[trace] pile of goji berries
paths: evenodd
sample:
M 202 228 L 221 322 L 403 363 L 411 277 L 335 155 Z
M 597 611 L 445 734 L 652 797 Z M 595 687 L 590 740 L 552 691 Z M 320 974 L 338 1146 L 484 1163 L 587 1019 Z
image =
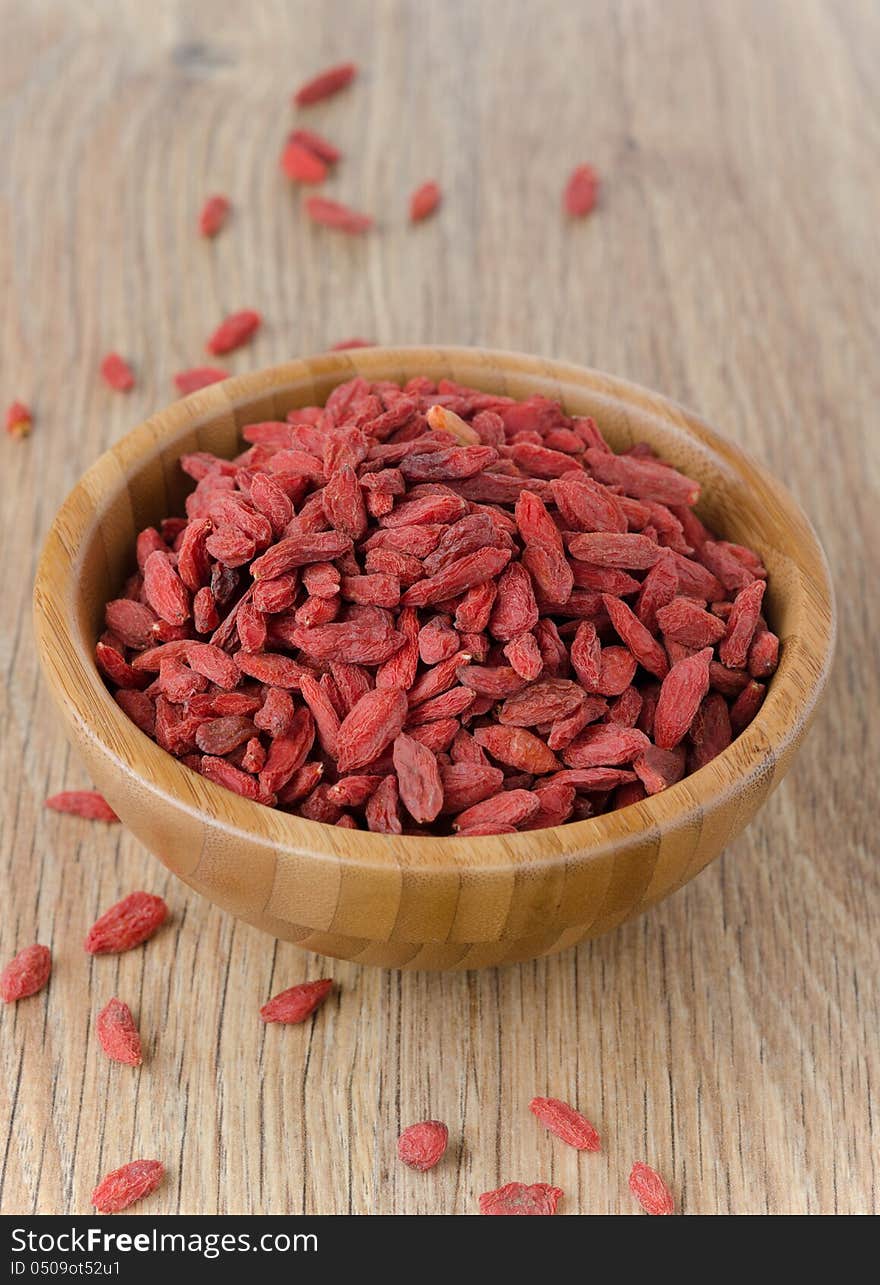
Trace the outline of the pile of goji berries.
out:
M 246 449 L 231 462 L 202 452 L 182 457 L 181 466 L 196 482 L 185 512 L 139 534 L 136 571 L 107 610 L 96 658 L 120 705 L 139 727 L 190 768 L 246 797 L 324 823 L 394 834 L 480 835 L 555 826 L 631 804 L 668 787 L 721 752 L 758 711 L 780 644 L 760 614 L 767 573 L 755 552 L 715 537 L 692 512 L 700 487 L 640 444 L 615 455 L 592 419 L 566 415 L 558 404 L 537 395 L 525 401 L 417 377 L 404 386 L 356 378 L 334 389 L 325 406 L 293 410 L 286 419 L 245 427 Z

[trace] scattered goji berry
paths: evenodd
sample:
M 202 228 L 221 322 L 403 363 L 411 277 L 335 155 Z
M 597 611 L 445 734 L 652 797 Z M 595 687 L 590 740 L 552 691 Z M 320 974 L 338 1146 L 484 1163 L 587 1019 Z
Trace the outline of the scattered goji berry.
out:
M 338 148 L 324 137 L 311 130 L 299 128 L 291 132 L 288 137 L 288 141 L 297 143 L 305 147 L 328 165 L 334 165 L 341 157 L 341 153 Z
M 434 1120 L 428 1120 L 408 1126 L 398 1137 L 398 1156 L 403 1163 L 412 1168 L 422 1171 L 426 1171 L 434 1167 L 444 1155 L 448 1145 L 448 1128 L 444 1123 Z
M 113 997 L 99 1013 L 96 1020 L 96 1029 L 99 1041 L 106 1054 L 114 1061 L 133 1066 L 139 1066 L 142 1062 L 142 1047 L 139 1033 L 128 1005 Z
M 45 799 L 45 806 L 52 810 L 92 820 L 98 820 L 111 823 L 118 822 L 119 818 L 103 797 L 97 791 L 64 791 Z
M 559 1099 L 535 1097 L 529 1104 L 530 1110 L 546 1128 L 558 1136 L 561 1140 L 578 1149 L 595 1152 L 601 1149 L 600 1135 L 590 1121 L 573 1107 Z
M 511 1182 L 498 1189 L 479 1195 L 479 1206 L 481 1215 L 516 1215 L 520 1216 L 551 1215 L 555 1214 L 563 1192 L 560 1188 L 544 1183 L 537 1183 L 529 1185 L 518 1182 Z
M 227 222 L 231 207 L 229 200 L 225 195 L 217 194 L 207 198 L 200 212 L 198 224 L 200 234 L 207 238 L 213 238 L 220 232 Z
M 92 1192 L 91 1201 L 100 1213 L 117 1213 L 149 1195 L 160 1185 L 165 1173 L 164 1165 L 158 1160 L 135 1160 L 107 1174 Z
M 373 225 L 374 219 L 370 216 L 354 211 L 350 207 L 323 197 L 312 196 L 306 199 L 305 206 L 308 217 L 315 223 L 347 233 L 356 235 L 368 231 Z
M 222 355 L 234 350 L 250 340 L 261 324 L 261 317 L 258 312 L 249 309 L 228 315 L 216 329 L 207 342 L 207 350 L 214 355 Z
M 85 949 L 89 954 L 121 953 L 136 947 L 152 937 L 168 916 L 168 906 L 162 898 L 139 890 L 128 895 L 100 916 L 90 929 L 85 942 Z
M 198 367 L 178 372 L 174 377 L 174 383 L 181 394 L 186 395 L 199 390 L 212 384 L 229 378 L 229 372 L 218 367 Z
M 444 800 L 444 791 L 436 755 L 412 737 L 402 732 L 395 739 L 393 749 L 393 763 L 397 774 L 400 797 L 410 814 L 417 822 L 425 824 L 433 821 L 441 811 Z
M 310 105 L 333 95 L 349 85 L 357 74 L 357 66 L 351 61 L 326 69 L 304 83 L 294 94 L 294 103 L 298 106 Z
M 646 1213 L 654 1215 L 669 1215 L 674 1213 L 674 1200 L 668 1187 L 658 1173 L 643 1162 L 634 1162 L 629 1178 L 629 1187 Z
M 431 180 L 420 185 L 412 194 L 410 198 L 410 222 L 419 222 L 430 216 L 439 206 L 441 199 L 441 190 L 435 181 Z
M 327 176 L 327 165 L 321 157 L 303 143 L 291 138 L 286 143 L 281 156 L 281 167 L 285 175 L 293 181 L 308 184 L 317 184 L 323 182 Z
M 599 179 L 592 165 L 584 164 L 577 167 L 570 176 L 566 185 L 564 195 L 564 203 L 567 213 L 574 217 L 582 217 L 590 213 L 595 207 L 598 195 Z
M 5 424 L 7 433 L 11 436 L 20 438 L 29 435 L 32 430 L 33 416 L 29 408 L 20 401 L 15 401 L 7 408 Z
M 332 979 L 323 979 L 295 985 L 277 994 L 260 1008 L 260 1016 L 265 1023 L 297 1024 L 302 1022 L 314 1012 L 324 1001 L 332 990 L 333 984 Z
M 102 377 L 109 387 L 116 391 L 126 392 L 131 390 L 135 383 L 134 375 L 129 365 L 122 356 L 115 352 L 111 352 L 103 358 L 100 369 Z
M 24 948 L 7 964 L 0 975 L 0 997 L 5 1003 L 13 1002 L 30 996 L 41 990 L 46 984 L 50 976 L 52 962 L 49 947 L 36 944 Z

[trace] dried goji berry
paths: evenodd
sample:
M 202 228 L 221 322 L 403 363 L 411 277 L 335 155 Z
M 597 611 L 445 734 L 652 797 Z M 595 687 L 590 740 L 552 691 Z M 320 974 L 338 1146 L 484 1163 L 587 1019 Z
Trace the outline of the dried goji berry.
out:
M 146 600 L 155 613 L 171 625 L 183 625 L 191 614 L 191 605 L 189 592 L 172 564 L 171 556 L 167 553 L 156 550 L 148 556 L 143 569 L 144 582 L 143 589 Z
M 533 816 L 540 806 L 540 799 L 532 792 L 522 789 L 504 791 L 489 797 L 467 808 L 457 815 L 454 825 L 457 830 L 482 825 L 508 824 L 515 826 Z
M 656 745 L 650 745 L 633 761 L 633 768 L 645 788 L 647 794 L 651 795 L 667 788 L 678 781 L 684 775 L 686 759 L 684 747 L 680 745 L 673 749 L 663 749 Z
M 518 1182 L 511 1182 L 500 1188 L 480 1195 L 479 1206 L 481 1215 L 554 1215 L 563 1192 L 560 1188 L 544 1183 L 537 1183 L 529 1185 Z
M 414 190 L 411 196 L 409 209 L 411 222 L 418 222 L 430 216 L 439 206 L 441 198 L 441 192 L 439 186 L 435 181 L 431 180 L 424 183 Z
M 215 355 L 222 355 L 238 348 L 251 339 L 262 322 L 259 312 L 249 309 L 230 314 L 220 323 L 207 342 L 207 350 Z
M 135 382 L 134 374 L 125 359 L 115 352 L 111 352 L 104 357 L 101 363 L 101 375 L 110 388 L 116 391 L 126 392 L 131 390 L 134 386 Z
M 718 657 L 721 663 L 730 668 L 742 668 L 746 666 L 750 648 L 757 626 L 763 597 L 766 586 L 764 580 L 756 579 L 742 589 L 735 598 L 727 623 L 725 632 L 718 648 Z
M 100 1213 L 117 1213 L 149 1195 L 160 1185 L 165 1173 L 164 1165 L 158 1160 L 135 1160 L 107 1174 L 92 1192 L 91 1201 Z
M 736 736 L 751 722 L 763 702 L 766 691 L 766 687 L 761 683 L 751 679 L 740 692 L 730 709 L 730 719 L 733 732 Z
M 327 175 L 327 166 L 324 160 L 311 149 L 296 139 L 290 138 L 285 145 L 281 158 L 281 167 L 286 176 L 292 180 L 308 184 L 315 184 L 323 182 Z
M 474 739 L 497 761 L 535 775 L 542 775 L 556 770 L 559 766 L 558 760 L 542 739 L 522 727 L 487 726 L 478 728 L 474 732 Z
M 142 1047 L 139 1033 L 128 1005 L 113 997 L 99 1013 L 96 1020 L 96 1031 L 102 1047 L 111 1060 L 132 1066 L 139 1066 L 142 1062 Z
M 260 1008 L 260 1016 L 265 1023 L 274 1022 L 288 1024 L 297 1024 L 302 1022 L 314 1012 L 326 999 L 333 987 L 333 981 L 328 978 L 292 986 L 276 995 Z
M 49 797 L 45 801 L 45 806 L 53 810 L 88 819 L 114 823 L 120 819 L 103 797 L 96 791 L 77 790 L 79 791 L 65 791 Z
M 204 237 L 212 238 L 218 234 L 226 224 L 231 207 L 228 198 L 220 193 L 207 198 L 200 212 L 198 224 L 200 234 Z
M 7 408 L 5 423 L 6 431 L 10 436 L 22 438 L 30 434 L 33 424 L 33 415 L 29 408 L 21 401 L 15 401 Z
M 311 130 L 300 128 L 291 132 L 288 137 L 288 141 L 298 143 L 307 148 L 328 165 L 335 164 L 341 157 L 341 153 L 338 148 L 324 137 Z
M 52 963 L 50 949 L 38 943 L 24 948 L 7 964 L 0 975 L 0 997 L 5 1003 L 13 1002 L 30 996 L 40 991 L 46 984 L 50 976 Z
M 337 737 L 337 763 L 340 771 L 349 771 L 366 765 L 376 759 L 386 747 L 392 743 L 402 730 L 408 711 L 406 694 L 397 688 L 384 688 L 367 691 L 342 722 Z
M 399 1135 L 397 1147 L 400 1160 L 409 1167 L 422 1171 L 426 1171 L 434 1167 L 444 1155 L 448 1145 L 448 1128 L 444 1123 L 434 1120 L 427 1120 L 409 1126 Z
M 536 1097 L 529 1103 L 529 1108 L 542 1124 L 566 1143 L 580 1150 L 595 1152 L 601 1149 L 600 1137 L 597 1131 L 587 1118 L 567 1103 L 558 1099 Z
M 347 233 L 356 235 L 368 231 L 373 225 L 373 217 L 356 211 L 345 205 L 323 197 L 312 196 L 305 201 L 305 209 L 310 219 L 315 223 Z
M 351 61 L 326 69 L 304 83 L 294 94 L 294 103 L 298 106 L 310 105 L 333 95 L 349 85 L 357 73 L 357 66 Z
M 725 629 L 724 622 L 715 615 L 706 611 L 691 599 L 683 597 L 676 597 L 656 609 L 656 623 L 667 641 L 672 640 L 691 648 L 699 649 L 713 646 L 724 637 Z
M 564 203 L 567 213 L 574 217 L 582 217 L 590 213 L 595 207 L 598 195 L 599 181 L 595 170 L 591 165 L 583 164 L 575 168 L 570 176 L 566 185 L 564 195 Z
M 775 671 L 778 664 L 780 641 L 776 635 L 768 630 L 759 628 L 755 633 L 748 652 L 747 665 L 749 674 L 754 678 L 769 678 Z
M 174 377 L 174 383 L 181 394 L 186 395 L 215 383 L 229 378 L 229 372 L 219 367 L 197 367 L 178 372 Z
M 643 1162 L 634 1162 L 629 1178 L 629 1187 L 646 1213 L 654 1215 L 669 1215 L 674 1213 L 674 1200 L 668 1187 L 658 1173 Z
M 90 929 L 85 942 L 85 949 L 89 954 L 121 953 L 140 945 L 154 935 L 168 916 L 168 906 L 162 898 L 139 890 L 128 895 L 100 916 Z

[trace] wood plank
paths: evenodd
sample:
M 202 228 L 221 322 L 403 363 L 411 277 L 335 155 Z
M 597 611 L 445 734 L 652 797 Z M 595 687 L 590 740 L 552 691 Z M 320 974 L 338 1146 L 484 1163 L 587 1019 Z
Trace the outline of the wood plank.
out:
M 512 1178 L 558 1182 L 568 1212 L 635 1212 L 625 1179 L 634 1158 L 658 1165 L 687 1213 L 876 1213 L 878 1030 L 876 788 L 863 766 L 876 761 L 880 617 L 876 587 L 880 289 L 879 8 L 869 0 L 745 0 L 718 6 L 695 0 L 525 0 L 268 3 L 240 12 L 201 0 L 83 6 L 1 1 L 6 57 L 0 70 L 4 157 L 0 219 L 2 398 L 32 401 L 37 421 L 29 442 L 0 442 L 0 541 L 7 569 L 0 646 L 0 858 L 6 898 L 0 958 L 34 939 L 53 943 L 56 970 L 47 994 L 1 1014 L 0 1207 L 5 1213 L 86 1211 L 98 1176 L 135 1155 L 161 1156 L 171 1176 L 147 1207 L 153 1212 L 473 1212 L 477 1193 Z M 46 794 L 85 783 L 38 676 L 30 630 L 30 586 L 39 544 L 63 495 L 99 452 L 172 396 L 173 371 L 203 361 L 203 342 L 225 310 L 260 307 L 267 323 L 252 347 L 229 358 L 231 370 L 255 369 L 359 333 L 384 341 L 485 343 L 584 362 L 658 388 L 696 408 L 785 479 L 816 523 L 839 585 L 840 649 L 830 693 L 793 771 L 726 857 L 646 917 L 555 959 L 467 974 L 398 974 L 308 957 L 204 905 L 121 831 L 44 813 Z M 378 215 L 378 233 L 354 242 L 309 227 L 276 165 L 294 86 L 316 68 L 353 55 L 364 65 L 358 83 L 307 117 L 346 153 L 325 192 Z M 144 952 L 91 961 L 79 944 L 95 914 L 134 886 L 167 895 L 175 920 Z M 142 1072 L 109 1066 L 96 1048 L 91 1019 L 112 993 L 133 1004 L 150 1051 Z M 603 1155 L 579 1157 L 551 1140 L 526 1112 L 534 1093 L 576 1099 L 602 1130 Z M 274 989 L 329 973 L 339 992 L 311 1027 L 263 1030 L 256 1010 Z M 424 1177 L 396 1163 L 397 1129 L 426 1115 L 447 1120 L 453 1141 L 448 1160 Z M 601 210 L 574 227 L 559 212 L 563 180 L 584 159 L 604 176 Z M 220 189 L 236 206 L 228 229 L 210 245 L 193 232 L 202 198 Z M 430 176 L 445 189 L 439 216 L 415 230 L 405 224 L 409 190 Z M 111 347 L 131 357 L 139 385 L 127 398 L 106 390 L 96 369 Z

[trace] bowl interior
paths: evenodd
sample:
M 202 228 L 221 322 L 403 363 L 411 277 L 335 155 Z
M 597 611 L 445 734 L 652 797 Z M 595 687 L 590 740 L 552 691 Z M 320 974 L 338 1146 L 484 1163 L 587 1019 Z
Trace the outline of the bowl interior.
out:
M 790 494 L 763 469 L 689 413 L 656 394 L 598 372 L 518 354 L 466 349 L 364 349 L 325 355 L 229 380 L 176 403 L 129 433 L 88 471 L 61 509 L 47 541 L 35 591 L 36 626 L 43 664 L 78 736 L 98 740 L 119 771 L 149 783 L 156 794 L 275 847 L 379 866 L 474 868 L 527 860 L 553 861 L 566 852 L 626 847 L 686 814 L 696 818 L 749 783 L 771 780 L 775 760 L 801 732 L 823 687 L 833 644 L 833 605 L 826 564 L 813 531 Z M 91 657 L 107 603 L 133 568 L 135 536 L 143 527 L 180 513 L 191 482 L 177 465 L 180 455 L 201 449 L 230 457 L 241 448 L 240 429 L 250 422 L 283 418 L 292 407 L 322 403 L 336 384 L 355 375 L 402 381 L 420 373 L 522 398 L 537 393 L 560 400 L 569 413 L 593 415 L 616 451 L 643 440 L 703 486 L 697 512 L 719 536 L 755 547 L 769 570 L 765 615 L 782 640 L 781 664 L 758 716 L 733 745 L 712 763 L 661 794 L 613 814 L 542 831 L 472 840 L 378 836 L 310 822 L 243 800 L 183 767 L 135 728 L 110 697 Z

